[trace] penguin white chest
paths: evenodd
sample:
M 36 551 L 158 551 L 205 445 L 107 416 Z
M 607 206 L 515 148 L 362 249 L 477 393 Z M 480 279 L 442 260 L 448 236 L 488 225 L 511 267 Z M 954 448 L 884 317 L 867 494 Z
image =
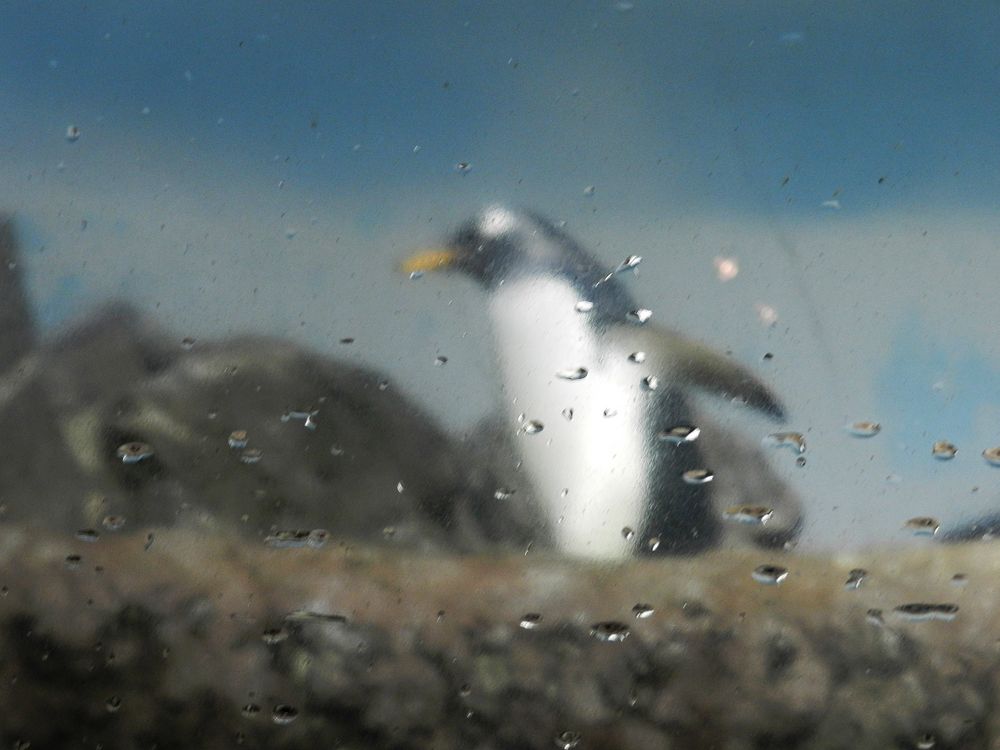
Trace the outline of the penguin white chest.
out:
M 648 397 L 640 385 L 644 374 L 617 346 L 591 324 L 590 314 L 577 310 L 581 297 L 570 283 L 551 276 L 506 282 L 491 297 L 490 308 L 512 428 L 520 428 L 516 438 L 523 469 L 528 473 L 535 501 L 543 508 L 561 552 L 595 558 L 618 558 L 626 555 L 637 545 L 626 530 L 640 531 L 644 520 L 650 476 L 646 437 Z M 542 423 L 541 431 L 523 429 L 530 423 Z

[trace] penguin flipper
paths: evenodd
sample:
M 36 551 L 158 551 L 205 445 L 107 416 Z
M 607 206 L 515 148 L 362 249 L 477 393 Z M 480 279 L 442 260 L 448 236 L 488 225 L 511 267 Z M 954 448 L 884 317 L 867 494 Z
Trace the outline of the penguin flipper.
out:
M 658 357 L 653 357 L 653 352 L 666 352 L 665 361 L 660 363 L 672 376 L 689 385 L 728 399 L 737 399 L 777 420 L 784 419 L 785 409 L 778 397 L 748 369 L 704 345 L 686 338 L 671 330 L 656 326 L 644 326 L 639 337 L 646 340 L 645 346 L 651 365 Z

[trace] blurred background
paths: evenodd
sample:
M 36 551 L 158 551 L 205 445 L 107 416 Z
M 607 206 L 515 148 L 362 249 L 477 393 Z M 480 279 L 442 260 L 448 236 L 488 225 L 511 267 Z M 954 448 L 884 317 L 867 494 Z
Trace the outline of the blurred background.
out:
M 338 358 L 375 366 L 452 430 L 465 431 L 496 408 L 499 394 L 482 295 L 468 280 L 402 276 L 394 265 L 412 249 L 435 243 L 474 211 L 493 201 L 531 208 L 557 220 L 611 267 L 631 253 L 644 258 L 630 286 L 661 321 L 750 365 L 786 399 L 790 428 L 808 439 L 805 467 L 788 448 L 773 451 L 774 463 L 806 500 L 805 546 L 825 548 L 912 542 L 902 523 L 912 516 L 936 516 L 945 530 L 1000 506 L 999 472 L 979 455 L 1000 442 L 1000 300 L 1000 218 L 1000 18 L 992 3 L 625 2 L 217 2 L 27 2 L 6 4 L 0 35 L 0 210 L 16 212 L 27 250 L 26 266 L 35 312 L 52 335 L 109 298 L 128 299 L 182 337 L 213 338 L 250 330 L 288 337 Z M 758 440 L 775 428 L 747 412 L 728 413 L 732 424 Z M 843 427 L 860 419 L 881 422 L 882 433 L 864 440 Z M 930 446 L 941 439 L 959 446 L 954 461 L 935 461 Z

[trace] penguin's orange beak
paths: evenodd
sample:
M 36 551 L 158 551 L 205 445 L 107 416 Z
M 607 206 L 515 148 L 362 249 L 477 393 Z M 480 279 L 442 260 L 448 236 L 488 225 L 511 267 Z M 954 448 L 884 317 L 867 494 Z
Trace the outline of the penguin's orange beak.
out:
M 404 273 L 426 272 L 445 269 L 454 265 L 459 256 L 459 251 L 449 248 L 433 248 L 419 251 L 400 263 L 399 269 Z

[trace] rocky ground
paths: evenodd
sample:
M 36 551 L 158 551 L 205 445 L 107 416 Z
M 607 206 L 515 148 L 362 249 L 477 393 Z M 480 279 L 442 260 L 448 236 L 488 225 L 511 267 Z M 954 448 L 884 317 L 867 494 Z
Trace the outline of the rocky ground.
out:
M 764 559 L 761 552 L 716 552 L 693 559 L 661 559 L 605 568 L 538 556 L 456 557 L 350 546 L 331 539 L 321 547 L 277 548 L 186 531 L 107 533 L 92 541 L 8 527 L 0 531 L 0 678 L 4 683 L 0 744 L 8 747 L 159 748 L 187 747 L 500 748 L 988 748 L 1000 747 L 997 599 L 1000 589 L 1000 548 L 989 544 L 940 546 L 831 559 L 788 556 Z M 773 586 L 757 581 L 781 576 L 758 568 L 765 564 L 787 567 L 787 576 Z

